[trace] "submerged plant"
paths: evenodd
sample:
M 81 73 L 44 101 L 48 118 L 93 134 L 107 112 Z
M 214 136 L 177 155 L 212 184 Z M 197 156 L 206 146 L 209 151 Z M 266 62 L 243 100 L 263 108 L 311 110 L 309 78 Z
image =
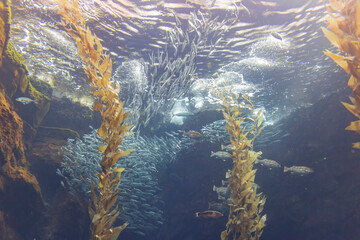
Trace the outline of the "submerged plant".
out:
M 90 202 L 88 210 L 91 220 L 91 240 L 100 239 L 104 240 L 108 239 L 115 240 L 128 223 L 114 228 L 113 225 L 120 213 L 118 206 L 114 207 L 119 194 L 118 189 L 120 182 L 121 174 L 125 169 L 114 166 L 119 158 L 126 156 L 134 149 L 124 150 L 120 149 L 124 137 L 131 134 L 130 130 L 132 126 L 130 126 L 124 122 L 130 112 L 123 112 L 124 102 L 120 102 L 118 95 L 120 90 L 120 86 L 114 86 L 110 80 L 112 73 L 112 62 L 109 55 L 104 53 L 102 45 L 98 37 L 90 31 L 86 25 L 82 14 L 78 7 L 78 2 L 76 0 L 71 3 L 66 0 L 58 0 L 59 4 L 61 8 L 58 13 L 63 19 L 62 24 L 69 34 L 75 39 L 78 50 L 78 54 L 83 61 L 83 66 L 92 88 L 92 93 L 97 101 L 94 106 L 94 110 L 99 111 L 102 117 L 101 125 L 97 132 L 102 139 L 103 145 L 99 146 L 98 151 L 103 154 L 101 162 L 101 172 L 97 174 L 98 178 L 97 188 L 98 194 L 96 192 L 93 182 L 91 182 L 92 202 Z
M 253 104 L 248 95 L 243 95 L 240 99 L 237 94 L 233 94 L 233 85 L 227 88 L 224 83 L 224 87 L 221 89 L 209 86 L 213 93 L 220 97 L 223 107 L 221 110 L 226 121 L 226 128 L 230 136 L 230 141 L 234 150 L 232 154 L 233 168 L 226 173 L 226 178 L 229 178 L 229 186 L 231 193 L 231 200 L 229 204 L 230 208 L 228 220 L 225 230 L 221 233 L 221 239 L 248 240 L 254 240 L 259 239 L 265 226 L 266 215 L 261 215 L 266 199 L 261 193 L 257 193 L 257 186 L 254 182 L 256 170 L 252 168 L 255 160 L 259 158 L 262 152 L 255 152 L 253 148 L 256 137 L 261 133 L 262 129 L 261 125 L 263 120 L 262 110 L 255 111 Z M 243 116 L 243 109 L 248 109 L 255 114 L 253 118 Z M 250 129 L 244 126 L 245 122 L 250 122 Z M 244 102 L 239 103 L 239 99 Z M 218 86 L 220 84 L 214 83 Z
M 351 104 L 341 102 L 353 115 L 360 119 L 360 44 L 359 40 L 360 36 L 360 2 L 357 0 L 346 0 L 338 1 L 330 0 L 330 5 L 326 5 L 326 9 L 328 13 L 326 20 L 327 28 L 322 28 L 323 32 L 332 45 L 336 47 L 340 54 L 336 54 L 326 50 L 324 53 L 332 59 L 349 74 L 351 74 L 350 78 L 348 81 L 348 86 L 352 88 L 354 97 L 350 97 Z M 350 125 L 346 127 L 346 130 L 354 131 L 360 134 L 360 120 L 357 120 L 350 123 Z M 353 143 L 353 148 L 360 149 L 360 142 Z

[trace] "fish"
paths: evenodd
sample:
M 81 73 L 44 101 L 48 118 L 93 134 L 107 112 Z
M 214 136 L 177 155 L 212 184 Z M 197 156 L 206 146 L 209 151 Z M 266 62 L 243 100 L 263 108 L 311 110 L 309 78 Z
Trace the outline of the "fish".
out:
M 229 153 L 225 151 L 219 151 L 215 152 L 211 151 L 211 153 L 210 157 L 214 157 L 219 158 L 224 160 L 224 161 L 228 159 L 232 159 L 232 154 Z
M 214 218 L 218 218 L 223 216 L 224 215 L 220 212 L 213 210 L 207 210 L 202 212 L 196 212 L 195 215 L 197 217 Z
M 193 139 L 199 139 L 203 138 L 203 135 L 199 132 L 192 130 L 190 130 L 187 132 L 184 131 L 183 135 L 186 137 Z
M 308 167 L 304 166 L 296 166 L 288 167 L 284 166 L 284 172 L 290 172 L 292 174 L 297 174 L 302 176 L 307 175 L 315 172 L 314 171 L 314 170 Z
M 230 198 L 231 196 L 231 192 L 229 186 L 223 187 L 216 187 L 214 184 L 213 188 L 214 189 L 212 190 L 218 194 L 218 198 L 221 199 L 225 200 Z
M 15 99 L 17 101 L 25 105 L 29 104 L 36 101 L 34 101 L 34 100 L 27 97 L 19 97 Z
M 232 144 L 228 144 L 230 145 L 221 145 L 221 150 L 224 150 L 229 152 L 233 152 L 234 150 L 234 146 L 233 148 Z
M 282 36 L 278 33 L 276 32 L 272 32 L 271 35 L 275 38 L 279 40 L 283 40 Z
M 259 164 L 263 166 L 267 167 L 271 170 L 273 168 L 279 168 L 282 166 L 277 162 L 273 160 L 267 159 L 258 160 L 258 158 L 255 162 L 255 164 Z
M 178 113 L 173 113 L 173 116 L 184 117 L 194 116 L 193 115 L 193 114 L 189 112 L 176 112 Z

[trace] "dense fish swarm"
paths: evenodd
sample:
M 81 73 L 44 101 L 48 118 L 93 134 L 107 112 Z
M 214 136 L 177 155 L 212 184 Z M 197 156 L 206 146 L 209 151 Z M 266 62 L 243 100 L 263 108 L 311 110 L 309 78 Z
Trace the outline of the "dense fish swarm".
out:
M 184 148 L 190 147 L 194 141 L 183 137 L 178 132 L 172 132 L 160 136 L 144 137 L 133 135 L 128 137 L 124 142 L 124 148 L 132 148 L 137 149 L 129 155 L 121 159 L 116 165 L 118 168 L 126 168 L 122 175 L 122 181 L 120 185 L 120 193 L 118 199 L 118 204 L 124 207 L 121 217 L 123 220 L 129 222 L 128 228 L 135 229 L 140 233 L 149 230 L 155 229 L 164 222 L 162 207 L 163 203 L 159 194 L 161 189 L 158 185 L 158 177 L 157 173 L 162 169 L 175 161 L 178 153 Z M 87 134 L 81 139 L 69 139 L 67 146 L 63 147 L 64 160 L 57 172 L 63 178 L 62 185 L 74 196 L 87 200 L 90 196 L 90 180 L 96 181 L 96 173 L 101 170 L 100 163 L 102 154 L 97 152 L 98 146 L 102 143 L 100 138 L 96 133 L 95 129 L 91 133 Z

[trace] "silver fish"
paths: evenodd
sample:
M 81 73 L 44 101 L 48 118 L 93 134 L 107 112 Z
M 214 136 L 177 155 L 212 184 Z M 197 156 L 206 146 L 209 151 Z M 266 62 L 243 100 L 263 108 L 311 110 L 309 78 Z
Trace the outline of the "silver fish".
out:
M 193 115 L 193 114 L 189 112 L 176 112 L 178 113 L 173 113 L 173 116 L 184 117 L 194 116 Z
M 256 159 L 255 164 L 259 164 L 263 166 L 267 167 L 271 170 L 273 168 L 279 168 L 282 166 L 279 163 L 273 160 L 267 159 L 263 159 L 261 160 L 257 160 Z
M 222 159 L 225 161 L 225 160 L 232 159 L 232 154 L 228 153 L 229 152 L 221 151 L 215 152 L 211 151 L 211 153 L 210 157 L 214 157 Z
M 35 100 L 25 97 L 19 97 L 15 99 L 16 101 L 20 102 L 25 105 L 29 104 L 36 101 L 33 101 Z
M 315 172 L 314 171 L 314 170 L 308 167 L 304 166 L 296 166 L 288 167 L 284 166 L 284 172 L 290 172 L 292 174 L 297 174 L 302 176 L 307 175 Z
M 224 150 L 228 152 L 233 152 L 234 150 L 234 146 L 233 148 L 232 144 L 228 144 L 230 145 L 221 145 L 221 150 Z
M 271 35 L 275 38 L 279 40 L 282 40 L 283 39 L 281 35 L 280 34 L 276 32 L 272 32 Z

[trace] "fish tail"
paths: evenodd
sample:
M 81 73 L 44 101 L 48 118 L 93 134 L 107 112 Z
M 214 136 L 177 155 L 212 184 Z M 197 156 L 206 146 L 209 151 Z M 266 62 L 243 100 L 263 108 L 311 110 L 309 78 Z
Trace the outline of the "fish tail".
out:
M 217 188 L 214 184 L 213 187 L 213 191 L 216 191 Z
M 224 148 L 224 145 L 221 144 L 221 150 L 225 149 Z
M 285 165 L 284 168 L 284 172 L 288 172 L 288 169 Z
M 200 212 L 196 212 L 195 215 L 195 217 L 199 217 Z
M 211 153 L 210 157 L 213 157 L 214 156 L 214 152 L 212 150 Z

